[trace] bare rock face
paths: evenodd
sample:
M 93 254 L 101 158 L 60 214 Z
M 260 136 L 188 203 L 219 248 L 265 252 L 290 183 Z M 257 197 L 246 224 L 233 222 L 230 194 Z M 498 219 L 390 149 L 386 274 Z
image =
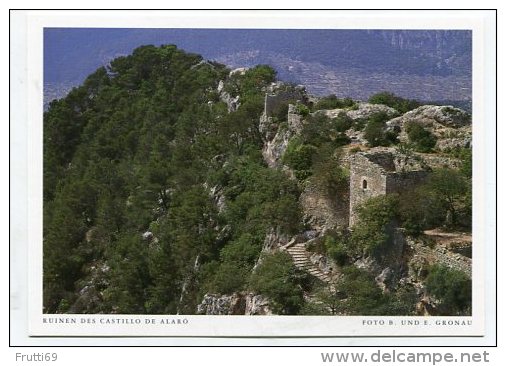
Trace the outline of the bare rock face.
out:
M 249 68 L 247 67 L 241 67 L 230 71 L 229 76 L 230 77 L 237 74 L 240 75 L 244 75 Z
M 268 299 L 260 295 L 251 294 L 247 294 L 245 298 L 245 315 L 272 315 L 272 312 L 270 308 Z
M 461 109 L 450 106 L 436 106 L 426 105 L 418 108 L 405 114 L 405 118 L 414 118 L 434 120 L 434 121 L 447 127 L 458 128 L 466 126 L 471 124 L 471 118 L 470 114 Z
M 226 203 L 224 194 L 223 193 L 223 189 L 222 187 L 217 185 L 218 186 L 214 186 L 209 189 L 209 194 L 218 209 L 220 213 L 224 211 L 226 207 Z
M 468 134 L 467 131 L 465 133 L 461 133 L 454 137 L 448 138 L 439 138 L 436 144 L 436 148 L 442 151 L 458 148 L 470 148 L 472 145 L 472 141 L 471 132 L 470 130 Z
M 273 140 L 277 133 L 279 128 L 279 123 L 275 122 L 274 121 L 272 117 L 269 117 L 265 114 L 263 114 L 260 119 L 259 126 L 259 131 L 262 136 L 263 140 L 266 142 Z
M 272 229 L 265 236 L 262 252 L 271 252 L 277 250 L 278 248 L 283 246 L 287 244 L 290 239 L 287 235 L 283 234 L 282 235 L 279 231 Z
M 438 124 L 446 127 L 455 128 L 459 128 L 471 125 L 471 115 L 463 110 L 450 106 L 444 106 L 424 105 L 406 113 L 399 117 L 393 119 L 387 122 L 387 126 L 398 126 L 402 127 L 407 121 L 414 121 L 420 124 L 424 127 L 435 127 L 434 124 Z
M 244 301 L 243 297 L 235 293 L 231 295 L 226 295 L 206 294 L 203 299 L 201 304 L 197 305 L 197 314 L 204 315 L 237 315 L 244 314 Z
M 387 267 L 382 270 L 380 274 L 375 277 L 375 280 L 378 285 L 382 290 L 383 292 L 387 292 L 389 288 L 392 284 L 393 271 L 388 267 Z
M 377 113 L 385 113 L 391 118 L 393 118 L 399 114 L 398 111 L 390 107 L 380 104 L 372 104 L 363 102 L 359 102 L 357 108 L 353 110 L 343 109 L 339 109 L 326 110 L 322 111 L 327 117 L 332 118 L 336 118 L 344 113 L 348 117 L 353 120 L 366 119 Z
M 223 90 L 220 94 L 220 99 L 227 105 L 228 113 L 236 111 L 239 108 L 240 104 L 239 99 L 241 98 L 238 96 L 234 97 L 230 96 L 230 94 L 224 91 Z
M 223 80 L 220 80 L 220 81 L 217 88 L 221 101 L 223 101 L 227 106 L 228 112 L 230 113 L 235 111 L 239 108 L 240 104 L 239 100 L 240 98 L 239 96 L 233 97 L 227 92 L 225 91 L 224 86 L 225 86 Z
M 263 156 L 268 166 L 272 168 L 280 166 L 280 161 L 282 156 L 286 150 L 290 139 L 294 134 L 294 132 L 287 128 L 280 128 L 272 140 L 266 142 L 262 151 Z
M 269 167 L 273 168 L 281 166 L 281 159 L 286 149 L 291 138 L 299 133 L 302 127 L 301 116 L 295 112 L 293 105 L 290 105 L 287 117 L 287 123 L 277 126 L 277 132 L 274 134 L 271 128 L 268 127 L 272 120 L 271 118 L 264 115 L 260 123 L 264 132 L 265 138 L 264 146 L 262 152 L 264 159 Z
M 347 111 L 347 115 L 353 120 L 362 119 L 368 119 L 373 115 L 379 113 L 386 113 L 391 119 L 400 113 L 396 110 L 387 106 L 379 104 L 374 104 L 366 103 L 360 102 L 362 103 L 358 103 L 358 109 L 352 110 Z
M 366 270 L 367 271 L 373 273 L 379 274 L 382 270 L 378 263 L 371 257 L 364 257 L 360 258 L 354 262 L 354 266 L 360 269 Z
M 450 106 L 441 106 L 425 105 L 408 112 L 401 116 L 392 119 L 386 123 L 387 129 L 401 131 L 399 138 L 401 142 L 409 142 L 405 128 L 406 123 L 414 122 L 433 133 L 437 140 L 436 149 L 443 151 L 456 148 L 469 148 L 472 143 L 472 136 L 471 115 L 463 110 Z
M 147 231 L 142 234 L 142 239 L 146 241 L 150 241 L 152 240 L 154 236 L 152 232 L 151 231 Z
M 240 293 L 234 293 L 229 295 L 206 294 L 201 303 L 197 307 L 197 314 L 202 315 L 272 315 L 272 312 L 269 307 L 269 303 L 268 299 L 260 295 L 250 293 L 246 294 Z

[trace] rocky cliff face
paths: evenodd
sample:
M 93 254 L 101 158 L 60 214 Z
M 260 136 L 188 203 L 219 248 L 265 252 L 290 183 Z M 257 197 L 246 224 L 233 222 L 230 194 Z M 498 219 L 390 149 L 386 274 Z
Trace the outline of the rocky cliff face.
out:
M 419 124 L 433 133 L 437 138 L 436 148 L 443 151 L 449 149 L 459 147 L 470 147 L 472 142 L 472 138 L 471 115 L 463 110 L 449 106 L 439 106 L 425 105 L 406 113 L 400 117 L 394 118 L 387 122 L 387 126 L 391 129 L 398 128 L 402 131 L 398 138 L 403 142 L 408 140 L 405 130 L 405 123 L 414 122 Z
M 239 100 L 240 98 L 238 95 L 234 97 L 231 96 L 228 92 L 224 90 L 224 82 L 220 81 L 218 85 L 217 91 L 218 91 L 221 101 L 222 101 L 227 105 L 228 113 L 233 112 L 237 110 L 239 108 L 240 104 Z
M 333 118 L 337 117 L 341 114 L 344 113 L 350 118 L 354 121 L 361 119 L 366 119 L 377 113 L 384 113 L 392 118 L 398 115 L 398 112 L 394 109 L 390 107 L 384 105 L 378 104 L 373 104 L 362 102 L 358 102 L 355 109 L 339 109 L 325 110 L 321 112 L 325 113 L 328 117 Z
M 286 123 L 275 123 L 272 118 L 264 114 L 261 118 L 259 129 L 264 137 L 264 146 L 262 153 L 265 160 L 269 167 L 276 168 L 281 166 L 281 159 L 286 149 L 291 138 L 295 136 L 300 132 L 302 125 L 302 120 L 300 115 L 296 113 L 294 106 L 290 104 Z
M 269 307 L 269 301 L 265 297 L 251 293 L 235 293 L 231 295 L 226 295 L 206 294 L 197 308 L 197 314 L 204 315 L 272 315 L 272 312 Z

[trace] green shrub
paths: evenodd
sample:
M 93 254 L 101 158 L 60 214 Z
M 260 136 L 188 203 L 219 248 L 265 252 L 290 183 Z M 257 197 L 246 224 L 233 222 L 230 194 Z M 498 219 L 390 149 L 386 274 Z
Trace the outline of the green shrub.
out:
M 231 262 L 225 262 L 220 265 L 218 270 L 215 275 L 214 282 L 214 288 L 216 292 L 223 294 L 230 294 L 236 291 L 242 290 L 246 283 L 246 280 L 249 274 L 249 272 L 239 265 L 235 263 Z
M 402 227 L 405 229 L 408 235 L 418 236 L 425 230 L 438 225 L 445 220 L 445 211 L 441 204 L 440 200 L 435 198 L 434 195 L 427 193 L 423 186 L 421 188 L 410 191 L 403 192 L 400 197 L 399 202 L 399 213 Z
M 302 117 L 306 117 L 309 115 L 310 111 L 308 107 L 303 104 L 299 103 L 296 106 L 296 112 L 302 116 Z
M 324 238 L 324 243 L 328 256 L 332 258 L 338 265 L 342 266 L 346 264 L 349 258 L 348 253 L 348 248 L 347 248 L 343 237 L 336 237 L 328 235 Z
M 314 106 L 313 110 L 327 110 L 341 108 L 346 108 L 354 106 L 356 104 L 351 98 L 347 98 L 341 99 L 337 98 L 336 95 L 329 95 L 329 96 L 321 98 Z
M 322 193 L 332 200 L 339 199 L 345 199 L 349 191 L 349 171 L 341 166 L 340 157 L 340 151 L 335 149 L 334 145 L 329 143 L 324 145 L 318 149 L 317 153 L 313 156 L 312 175 L 310 179 L 311 183 Z
M 358 249 L 366 253 L 379 257 L 385 254 L 388 249 L 387 245 L 391 240 L 391 234 L 392 223 L 397 219 L 398 213 L 398 197 L 393 195 L 387 195 L 370 198 L 357 209 L 358 213 L 358 221 L 354 227 L 351 239 L 352 244 Z
M 325 143 L 332 141 L 331 135 L 333 134 L 331 121 L 325 114 L 321 113 L 316 113 L 316 114 L 308 116 L 306 122 L 303 126 L 300 136 L 301 140 L 304 144 L 309 144 L 318 147 Z
M 278 105 L 273 109 L 272 113 L 272 117 L 273 117 L 278 121 L 285 121 L 287 120 L 288 110 L 289 103 L 287 101 L 286 103 L 282 103 Z
M 368 120 L 364 118 L 357 118 L 353 123 L 353 127 L 356 131 L 360 131 L 364 129 L 366 127 Z
M 406 126 L 406 130 L 409 140 L 414 147 L 416 151 L 421 152 L 430 152 L 435 147 L 437 140 L 433 134 L 429 131 L 425 129 L 419 124 L 415 122 L 408 122 Z
M 365 270 L 352 266 L 341 267 L 342 277 L 338 285 L 338 292 L 331 294 L 317 294 L 317 298 L 323 303 L 332 309 L 332 314 L 357 315 L 363 316 L 372 315 L 395 315 L 397 316 L 414 314 L 416 305 L 418 298 L 413 287 L 406 286 L 402 287 L 395 291 L 383 293 L 376 283 L 373 275 Z
M 334 129 L 339 132 L 344 132 L 351 128 L 353 121 L 346 113 L 340 113 L 338 116 L 333 119 L 332 120 L 332 124 Z
M 397 134 L 392 131 L 386 131 L 386 123 L 389 119 L 388 113 L 383 112 L 379 112 L 372 115 L 369 119 L 365 128 L 364 132 L 364 136 L 367 140 L 370 146 L 374 147 L 377 146 L 388 146 L 393 143 L 397 143 Z
M 434 202 L 439 202 L 438 207 L 440 210 L 440 215 L 447 218 L 443 221 L 448 228 L 456 228 L 463 217 L 462 213 L 471 211 L 471 181 L 463 175 L 460 171 L 453 169 L 437 169 L 432 172 L 424 188 L 426 194 L 432 198 Z M 468 215 L 467 220 L 464 224 L 467 228 L 471 227 L 471 219 Z
M 371 96 L 369 99 L 369 103 L 374 104 L 382 104 L 390 107 L 395 109 L 401 113 L 405 113 L 409 111 L 419 107 L 421 105 L 418 101 L 414 100 L 407 99 L 399 97 L 392 93 L 388 92 L 381 92 Z
M 255 292 L 269 298 L 271 306 L 274 312 L 280 314 L 293 315 L 297 314 L 302 307 L 304 302 L 302 289 L 300 283 L 302 279 L 302 275 L 293 264 L 291 257 L 286 252 L 280 252 L 273 254 L 265 255 L 256 270 L 252 273 L 249 284 L 251 289 Z
M 435 265 L 429 268 L 429 273 L 426 280 L 426 286 L 428 293 L 438 299 L 443 307 L 442 312 L 448 313 L 444 315 L 470 315 L 472 299 L 472 284 L 470 278 L 463 272 L 447 267 L 439 265 Z
M 376 284 L 373 276 L 364 270 L 359 269 L 353 266 L 342 267 L 343 278 L 340 283 L 338 288 L 345 296 L 347 300 L 340 303 L 339 310 L 347 315 L 383 315 L 384 309 L 388 301 L 387 297 L 383 295 L 381 290 Z
M 308 116 L 303 126 L 300 136 L 303 143 L 319 147 L 327 143 L 332 142 L 335 148 L 336 147 L 342 146 L 350 143 L 350 139 L 343 133 L 352 126 L 352 122 L 345 114 L 332 119 L 331 119 L 323 113 L 315 113 L 315 114 Z
M 467 178 L 472 178 L 472 149 L 470 148 L 457 148 L 454 154 L 461 162 L 460 170 L 463 175 Z
M 351 142 L 351 140 L 346 134 L 339 132 L 335 137 L 333 141 L 333 145 L 336 147 L 339 147 L 347 145 Z
M 313 160 L 313 156 L 316 154 L 317 150 L 316 146 L 302 144 L 296 139 L 292 139 L 288 145 L 281 161 L 293 170 L 298 180 L 304 180 L 308 178 L 311 174 L 311 168 Z

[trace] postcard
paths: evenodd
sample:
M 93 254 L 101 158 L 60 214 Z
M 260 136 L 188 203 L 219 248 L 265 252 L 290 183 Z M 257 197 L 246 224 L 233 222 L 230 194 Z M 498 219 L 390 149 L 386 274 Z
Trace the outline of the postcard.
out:
M 162 12 L 108 12 L 33 12 L 27 19 L 27 85 L 28 183 L 26 195 L 28 215 L 28 323 L 30 336 L 324 337 L 484 336 L 487 316 L 495 307 L 493 213 L 495 106 L 490 99 L 494 34 L 479 21 L 480 12 L 394 12 L 326 11 L 302 13 L 297 11 Z

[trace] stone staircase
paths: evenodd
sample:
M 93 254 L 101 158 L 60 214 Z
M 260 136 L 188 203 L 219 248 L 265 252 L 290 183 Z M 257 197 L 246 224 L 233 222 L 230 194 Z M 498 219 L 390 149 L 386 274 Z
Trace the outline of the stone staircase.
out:
M 293 238 L 289 243 L 285 245 L 282 249 L 286 250 L 292 258 L 295 266 L 300 269 L 303 270 L 316 277 L 329 285 L 332 281 L 331 277 L 325 273 L 309 260 L 309 253 L 306 251 L 304 243 L 296 243 Z

